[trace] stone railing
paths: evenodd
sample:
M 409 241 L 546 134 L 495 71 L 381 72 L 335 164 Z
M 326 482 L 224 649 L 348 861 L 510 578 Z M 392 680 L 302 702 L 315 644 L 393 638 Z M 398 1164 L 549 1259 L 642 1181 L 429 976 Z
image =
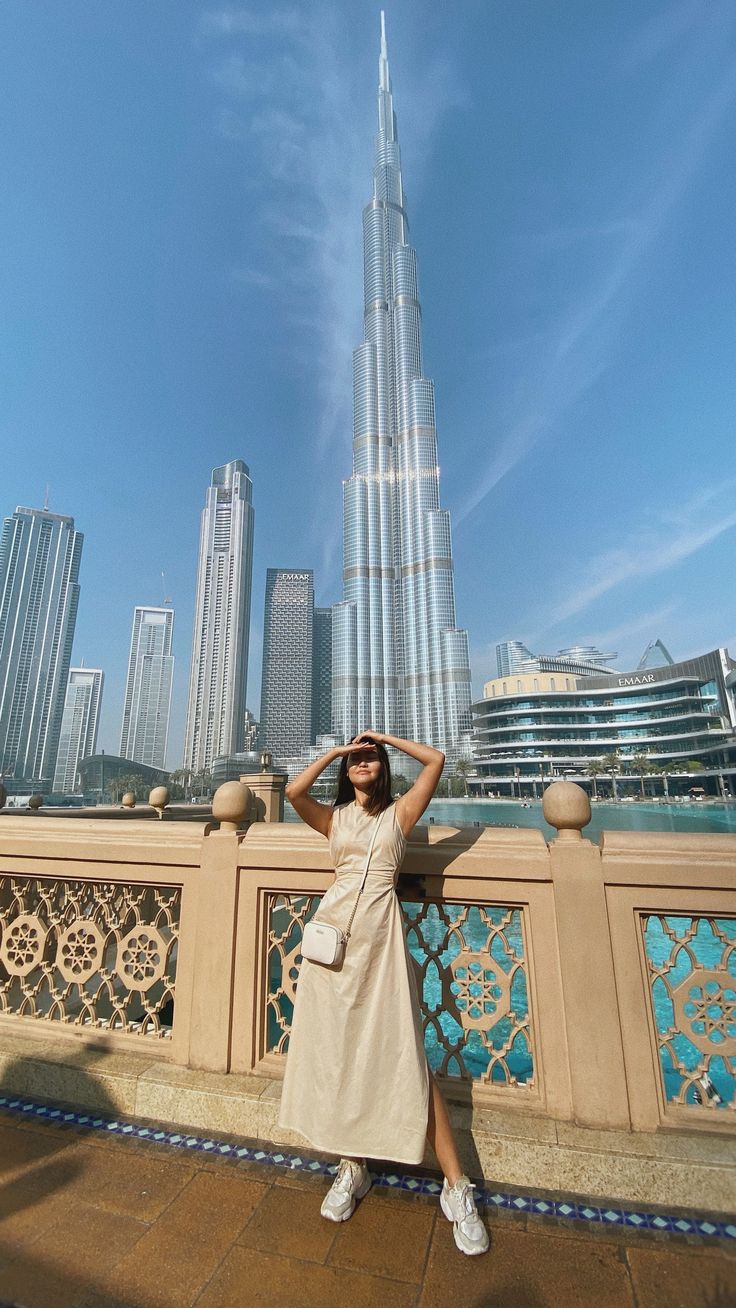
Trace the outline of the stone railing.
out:
M 556 783 L 545 794 L 545 815 L 559 833 L 549 846 L 535 830 L 417 828 L 411 839 L 399 889 L 422 999 L 425 1043 L 430 1064 L 453 1094 L 480 1114 L 502 1108 L 601 1130 L 648 1132 L 671 1127 L 734 1133 L 736 1050 L 736 836 L 615 833 L 596 846 L 580 837 L 591 812 L 584 792 L 569 783 Z M 301 824 L 254 822 L 241 829 L 254 796 L 241 783 L 227 783 L 214 798 L 214 823 L 53 817 L 1 815 L 0 822 L 0 1034 L 86 1043 L 214 1073 L 253 1074 L 277 1082 L 282 1074 L 299 967 L 301 932 L 331 880 L 326 841 Z

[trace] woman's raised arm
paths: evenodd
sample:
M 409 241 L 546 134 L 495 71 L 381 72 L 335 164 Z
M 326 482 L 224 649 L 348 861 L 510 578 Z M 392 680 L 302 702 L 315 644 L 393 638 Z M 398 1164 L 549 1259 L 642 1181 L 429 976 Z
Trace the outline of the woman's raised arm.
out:
M 329 838 L 333 812 L 332 806 L 322 804 L 312 798 L 308 793 L 311 787 L 326 768 L 333 762 L 350 752 L 349 747 L 335 747 L 311 764 L 295 777 L 286 787 L 286 796 L 300 817 L 311 827 Z

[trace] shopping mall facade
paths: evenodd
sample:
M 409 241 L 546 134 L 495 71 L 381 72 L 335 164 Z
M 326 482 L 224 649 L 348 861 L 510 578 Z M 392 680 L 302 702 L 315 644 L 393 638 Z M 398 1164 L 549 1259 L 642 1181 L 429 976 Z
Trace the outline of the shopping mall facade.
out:
M 473 742 L 477 774 L 469 783 L 473 794 L 534 795 L 548 781 L 567 777 L 590 785 L 605 756 L 618 755 L 620 777 L 630 776 L 639 785 L 639 774 L 631 769 L 632 759 L 646 757 L 654 773 L 682 775 L 671 791 L 687 793 L 694 778 L 707 794 L 736 796 L 736 665 L 724 647 L 689 660 L 635 672 L 587 676 L 542 672 L 512 675 L 485 683 L 483 699 L 473 705 Z M 703 768 L 687 767 L 694 762 Z

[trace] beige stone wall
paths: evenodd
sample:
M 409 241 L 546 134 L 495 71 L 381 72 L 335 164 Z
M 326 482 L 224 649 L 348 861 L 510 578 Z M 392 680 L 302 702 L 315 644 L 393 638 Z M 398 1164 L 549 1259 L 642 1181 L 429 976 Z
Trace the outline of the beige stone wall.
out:
M 465 1038 L 491 1057 L 485 1072 L 457 1077 L 465 1044 L 442 1037 L 431 1013 L 426 1016 L 443 1053 L 445 1078 L 458 1120 L 477 1145 L 495 1120 L 504 1138 L 523 1138 L 540 1163 L 559 1147 L 560 1130 L 602 1143 L 665 1135 L 715 1144 L 734 1136 L 734 1105 L 718 1105 L 702 1089 L 716 1058 L 733 1068 L 736 1051 L 733 924 L 736 919 L 736 836 L 606 833 L 599 847 L 579 837 L 586 809 L 577 786 L 559 790 L 552 817 L 561 834 L 548 846 L 537 830 L 417 828 L 408 846 L 402 893 L 411 921 L 443 933 L 442 994 Z M 256 1086 L 262 1133 L 274 1132 L 302 917 L 331 882 L 327 841 L 301 824 L 253 823 L 245 830 L 217 830 L 213 824 L 1 816 L 0 822 L 0 1033 L 5 1067 L 12 1065 L 11 1048 L 38 1047 L 36 1066 L 68 1064 L 71 1049 L 89 1049 L 91 1061 L 125 1055 L 145 1067 L 144 1085 L 185 1085 L 187 1076 L 207 1075 L 207 1093 L 231 1102 L 228 1086 Z M 656 1030 L 654 990 L 666 995 L 678 1030 L 690 1041 L 691 1056 L 675 1095 L 667 1094 L 661 1063 L 677 1057 L 672 1038 Z M 526 1041 L 534 1064 L 531 1077 L 516 1077 L 497 1036 L 500 1021 L 512 1041 Z M 517 1010 L 520 981 L 528 995 L 528 1019 Z M 704 966 L 702 943 L 707 936 L 710 963 Z M 179 1091 L 166 1090 L 172 1111 Z

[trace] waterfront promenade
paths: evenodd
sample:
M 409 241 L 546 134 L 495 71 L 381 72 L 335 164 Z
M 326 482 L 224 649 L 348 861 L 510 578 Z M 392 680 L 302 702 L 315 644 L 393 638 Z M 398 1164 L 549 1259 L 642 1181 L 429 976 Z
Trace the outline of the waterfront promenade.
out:
M 418 980 L 427 1057 L 444 1087 L 465 1170 L 474 1178 L 493 1242 L 489 1256 L 471 1261 L 458 1253 L 437 1202 L 436 1159 L 428 1152 L 421 1171 L 376 1164 L 374 1188 L 351 1222 L 334 1229 L 318 1213 L 333 1165 L 276 1124 L 304 926 L 332 878 L 327 841 L 302 825 L 281 822 L 280 777 L 265 773 L 221 787 L 209 812 L 167 812 L 164 802 L 132 812 L 0 814 L 0 1300 L 26 1308 L 152 1308 L 156 1305 L 345 1304 L 471 1305 L 732 1308 L 736 1301 L 736 1184 L 734 964 L 736 836 L 722 833 L 606 832 L 598 845 L 583 838 L 591 809 L 580 787 L 558 782 L 545 794 L 545 815 L 556 836 L 547 844 L 539 830 L 418 826 L 409 843 L 399 894 Z
M 375 1185 L 350 1222 L 337 1226 L 321 1219 L 318 1208 L 329 1181 L 325 1176 L 291 1172 L 272 1163 L 147 1142 L 116 1133 L 39 1121 L 38 1117 L 0 1110 L 0 1303 L 35 1308 L 243 1308 L 258 1304 L 281 1308 L 345 1308 L 443 1308 L 454 1303 L 477 1308 L 731 1308 L 736 1301 L 736 1240 L 580 1221 L 488 1204 L 484 1215 L 491 1237 L 490 1254 L 477 1259 L 460 1255 L 435 1197 Z

